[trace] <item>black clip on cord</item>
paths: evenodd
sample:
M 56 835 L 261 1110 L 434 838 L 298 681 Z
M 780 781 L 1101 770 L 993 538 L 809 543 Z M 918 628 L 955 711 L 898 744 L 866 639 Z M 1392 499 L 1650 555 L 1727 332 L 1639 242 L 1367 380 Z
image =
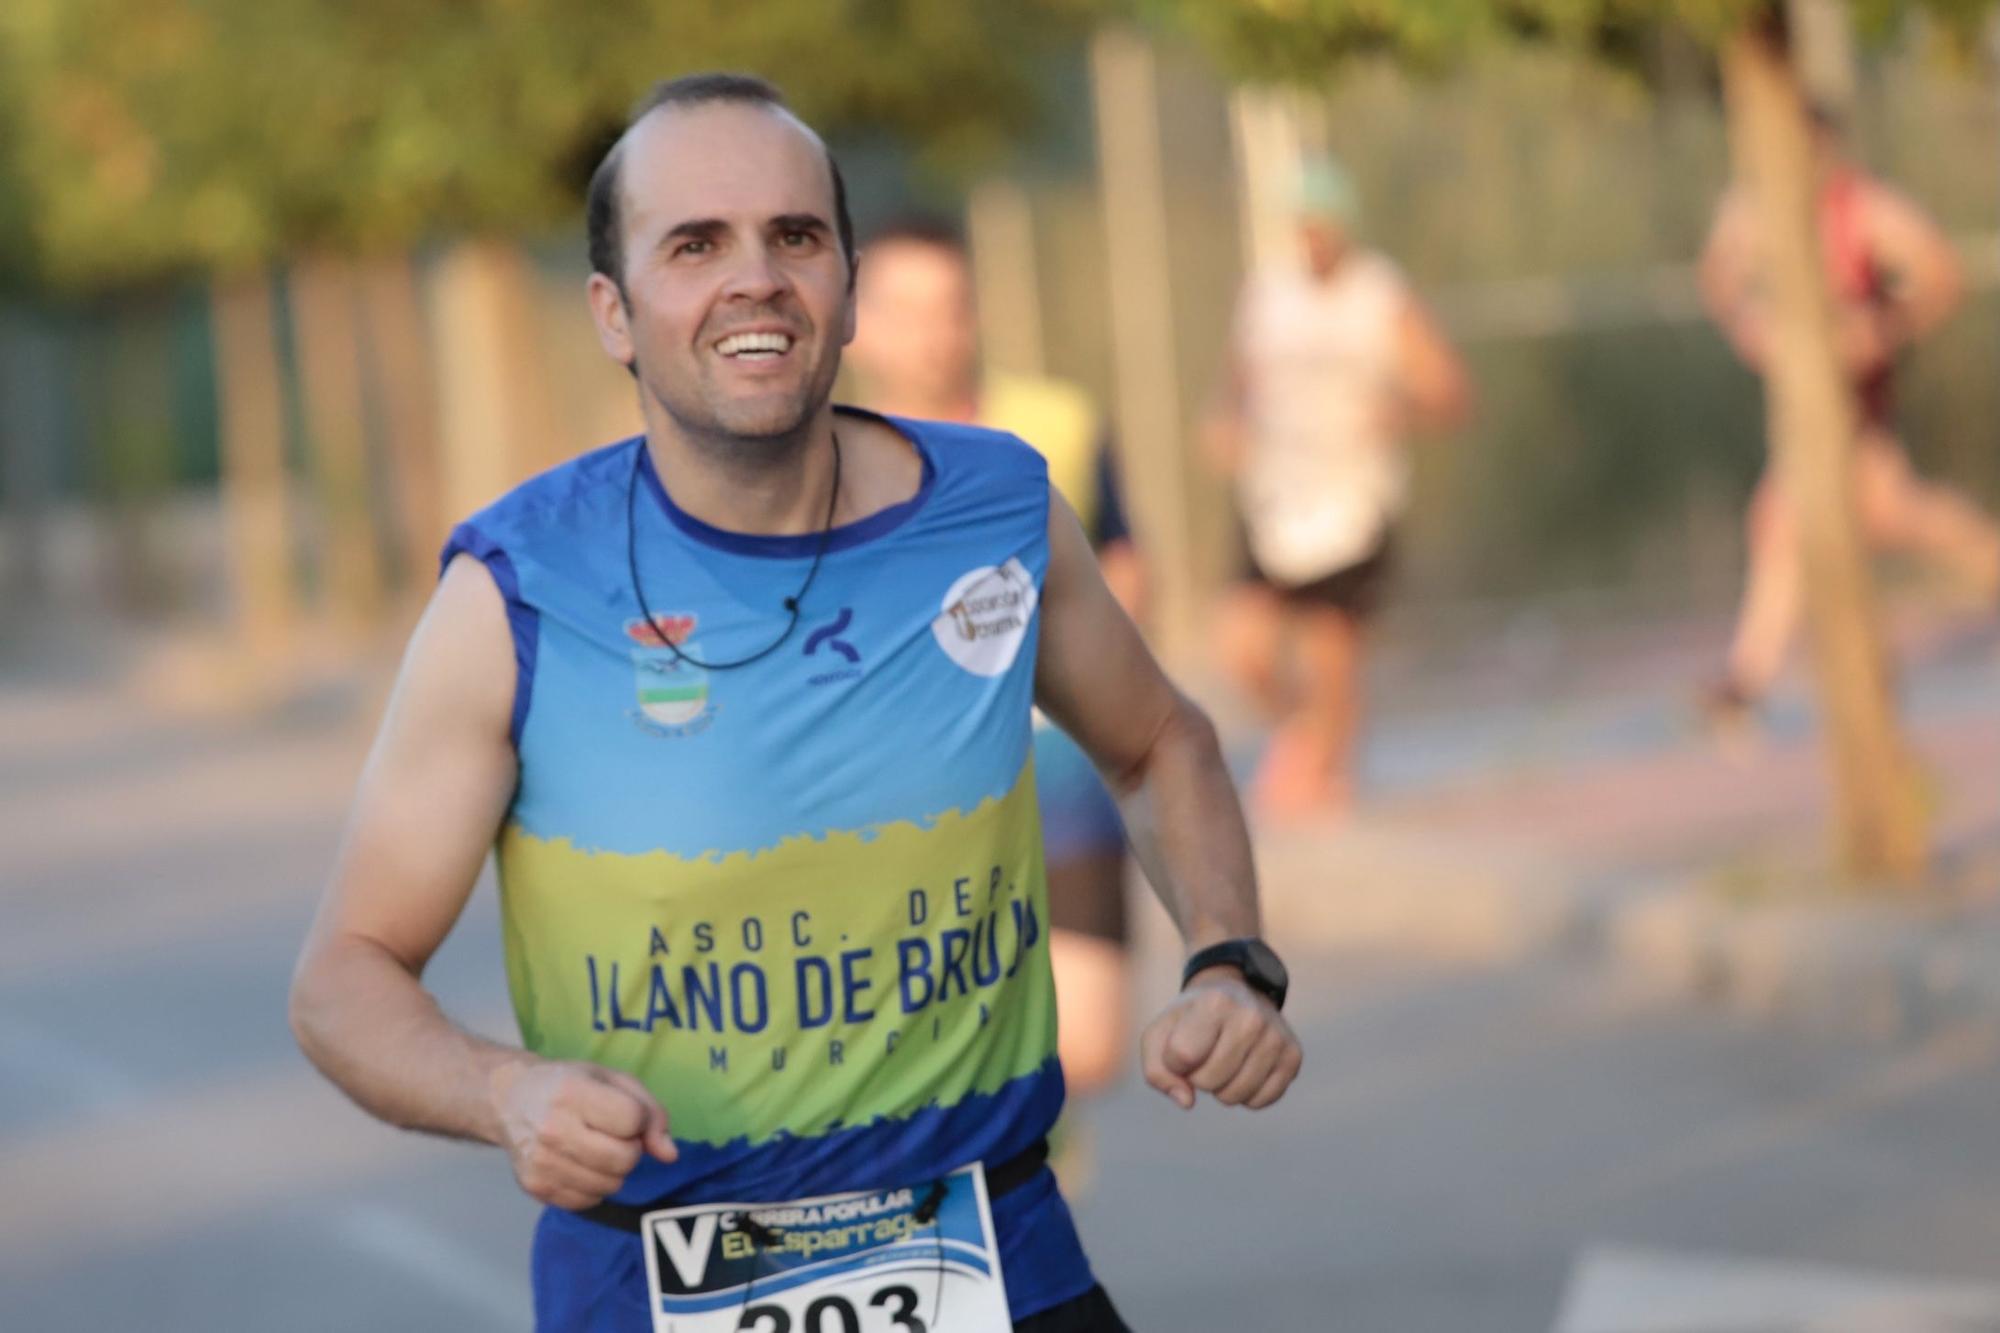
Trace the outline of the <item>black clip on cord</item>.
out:
M 686 655 L 667 637 L 645 599 L 640 580 L 636 552 L 636 495 L 647 443 L 642 439 L 635 450 L 627 491 L 628 568 L 632 589 L 647 626 L 653 630 L 677 662 L 704 670 L 725 670 L 747 666 L 768 656 L 788 641 L 796 627 L 804 597 L 814 582 L 827 549 L 840 486 L 842 455 L 837 432 L 831 432 L 834 466 L 826 517 L 811 565 L 797 592 L 783 599 L 783 607 L 788 615 L 788 623 L 778 638 L 754 654 L 729 662 L 705 662 Z
M 928 1226 L 936 1220 L 938 1213 L 948 1194 L 947 1183 L 941 1179 L 935 1181 L 924 1199 L 914 1211 L 913 1218 L 918 1226 Z
M 937 1220 L 938 1214 L 948 1195 L 948 1184 L 943 1178 L 934 1181 L 929 1191 L 914 1211 L 912 1217 L 918 1227 L 932 1226 Z M 934 1329 L 940 1325 L 945 1258 L 944 1240 L 941 1228 L 934 1240 L 937 1250 L 937 1265 L 935 1277 L 931 1325 Z

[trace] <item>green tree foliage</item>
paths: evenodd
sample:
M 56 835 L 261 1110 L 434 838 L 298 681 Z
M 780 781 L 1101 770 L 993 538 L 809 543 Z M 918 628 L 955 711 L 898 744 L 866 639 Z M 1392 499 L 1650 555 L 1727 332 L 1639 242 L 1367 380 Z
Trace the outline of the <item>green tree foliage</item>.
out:
M 580 182 L 633 101 L 654 79 L 703 68 L 748 68 L 778 80 L 806 116 L 833 130 L 879 130 L 912 137 L 937 161 L 964 162 L 995 153 L 1033 125 L 1029 53 L 1064 34 L 1072 10 L 1063 0 L 649 0 L 139 0 L 6 0 L 0 21 L 0 226 L 12 200 L 37 271 L 52 287 L 109 288 L 191 270 L 240 268 L 301 247 L 378 250 L 446 234 L 528 235 L 574 215 Z
M 1617 60 L 1666 24 L 1711 44 L 1767 5 L 1766 0 L 1139 0 L 1139 8 L 1195 36 L 1236 74 L 1259 79 L 1312 82 L 1355 56 L 1386 55 L 1418 68 L 1440 68 L 1498 40 L 1548 41 L 1583 47 Z M 1994 0 L 1849 0 L 1858 32 L 1879 37 L 1890 32 L 1913 12 L 1924 12 L 1947 31 L 1972 39 Z

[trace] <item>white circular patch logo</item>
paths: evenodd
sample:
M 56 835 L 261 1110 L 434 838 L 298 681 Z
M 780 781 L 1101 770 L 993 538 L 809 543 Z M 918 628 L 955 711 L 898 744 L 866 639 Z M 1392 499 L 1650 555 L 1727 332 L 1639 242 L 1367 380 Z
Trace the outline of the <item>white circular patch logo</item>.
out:
M 1033 577 L 1017 558 L 1010 558 L 1003 567 L 979 566 L 959 577 L 945 594 L 941 612 L 930 626 L 941 648 L 964 670 L 982 676 L 1000 676 L 1012 666 L 1025 639 L 1038 599 Z

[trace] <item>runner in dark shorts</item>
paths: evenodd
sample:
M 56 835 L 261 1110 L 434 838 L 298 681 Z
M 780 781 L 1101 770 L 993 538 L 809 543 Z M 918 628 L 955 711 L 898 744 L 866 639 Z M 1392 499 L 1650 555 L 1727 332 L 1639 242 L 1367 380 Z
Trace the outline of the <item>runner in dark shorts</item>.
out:
M 1225 396 L 1209 426 L 1210 450 L 1237 483 L 1239 510 L 1256 576 L 1237 586 L 1220 616 L 1224 665 L 1275 721 L 1272 740 L 1252 782 L 1252 799 L 1262 812 L 1280 821 L 1340 815 L 1352 803 L 1364 703 L 1365 628 L 1380 609 L 1391 559 L 1390 532 L 1407 505 L 1411 471 L 1406 442 L 1414 434 L 1455 430 L 1470 414 L 1470 387 L 1458 356 L 1392 259 L 1360 242 L 1354 188 L 1335 164 L 1321 161 L 1304 165 L 1298 187 L 1296 220 L 1303 265 L 1270 267 L 1251 276 L 1238 300 Z M 1284 669 L 1288 648 L 1297 669 Z
M 1245 554 L 1246 581 L 1253 581 L 1268 588 L 1283 602 L 1304 607 L 1325 607 L 1341 612 L 1358 621 L 1372 620 L 1379 614 L 1395 570 L 1395 540 L 1386 534 L 1374 551 L 1359 562 L 1300 585 L 1288 585 L 1272 578 L 1257 566 L 1254 557 Z

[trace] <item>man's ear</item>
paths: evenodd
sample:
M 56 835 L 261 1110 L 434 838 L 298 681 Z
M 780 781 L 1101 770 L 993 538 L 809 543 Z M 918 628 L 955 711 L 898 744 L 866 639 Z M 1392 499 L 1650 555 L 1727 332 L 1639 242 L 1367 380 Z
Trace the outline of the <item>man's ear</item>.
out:
M 587 298 L 601 345 L 609 358 L 628 369 L 633 368 L 635 357 L 629 326 L 629 309 L 621 286 L 606 274 L 593 271 L 587 282 Z
M 859 270 L 859 256 L 850 267 L 850 279 L 846 294 L 846 306 L 842 323 L 841 346 L 851 345 L 855 339 L 858 323 L 858 296 L 856 282 Z

